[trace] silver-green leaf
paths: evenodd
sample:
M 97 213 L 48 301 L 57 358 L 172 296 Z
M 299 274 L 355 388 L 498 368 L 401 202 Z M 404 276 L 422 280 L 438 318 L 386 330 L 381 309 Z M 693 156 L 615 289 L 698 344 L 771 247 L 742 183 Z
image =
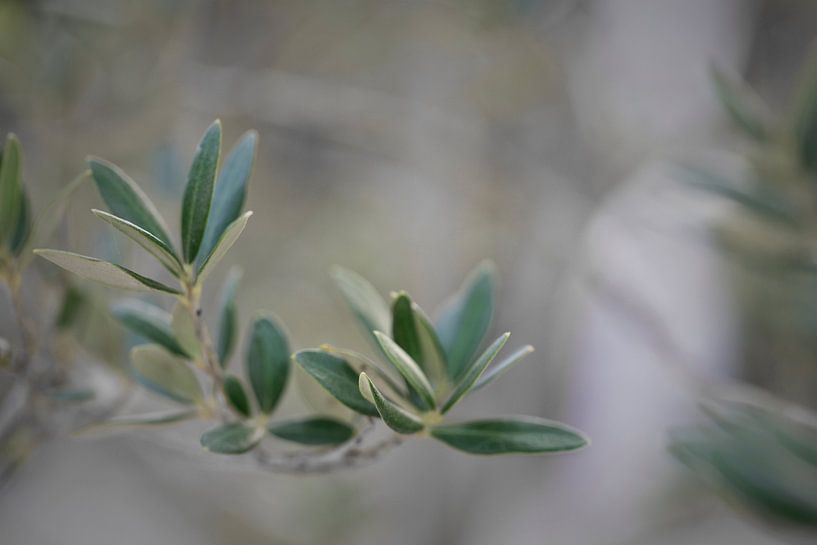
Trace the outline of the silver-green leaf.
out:
M 256 150 L 258 135 L 256 131 L 248 131 L 233 148 L 224 161 L 215 186 L 211 209 L 197 263 L 202 264 L 204 259 L 212 253 L 225 230 L 232 223 L 240 216 L 246 197 L 246 188 L 252 172 Z
M 436 329 L 440 340 L 446 352 L 449 375 L 455 381 L 459 380 L 479 348 L 486 334 L 492 318 L 494 307 L 495 269 L 492 263 L 485 261 L 469 274 L 459 291 L 449 300 L 440 313 Z
M 239 379 L 233 375 L 229 375 L 224 378 L 223 391 L 226 399 L 232 408 L 242 416 L 247 417 L 251 416 L 251 409 L 249 400 L 244 387 Z
M 206 432 L 201 436 L 200 441 L 201 445 L 207 450 L 214 453 L 223 454 L 241 454 L 250 450 L 260 442 L 264 435 L 264 430 L 260 428 L 248 426 L 240 423 L 228 423 L 220 426 Z
M 516 351 L 495 365 L 485 371 L 470 391 L 476 391 L 486 386 L 499 378 L 509 370 L 514 365 L 519 362 L 534 351 L 534 347 L 530 345 L 526 345 Z
M 329 417 L 312 417 L 270 424 L 267 428 L 270 434 L 281 439 L 305 445 L 315 446 L 338 445 L 346 442 L 354 436 L 354 428 L 345 423 Z
M 9 133 L 6 140 L 2 155 L 2 162 L 0 162 L 0 247 L 5 246 L 10 248 L 22 206 L 23 192 L 21 176 L 22 162 L 22 152 L 20 143 L 15 134 Z
M 386 302 L 373 285 L 360 275 L 350 270 L 335 265 L 330 272 L 333 280 L 367 334 L 371 337 L 374 330 L 389 331 L 391 324 L 390 311 Z
M 151 254 L 176 277 L 180 277 L 182 273 L 182 265 L 176 255 L 174 250 L 160 239 L 137 225 L 109 213 L 95 209 L 91 210 L 96 216 L 110 224 L 129 238 L 134 241 Z
M 154 236 L 172 248 L 172 243 L 165 223 L 155 206 L 136 183 L 114 164 L 99 158 L 89 157 L 87 161 L 98 190 L 111 213 L 141 228 Z
M 421 431 L 424 427 L 423 422 L 415 415 L 404 409 L 395 403 L 387 399 L 377 388 L 365 373 L 361 373 L 359 380 L 359 389 L 362 396 L 374 404 L 382 420 L 394 431 L 401 434 L 412 434 Z
M 281 326 L 273 318 L 264 316 L 256 319 L 251 327 L 246 358 L 247 373 L 259 407 L 263 413 L 268 414 L 272 412 L 283 394 L 289 374 L 290 366 L 290 357 L 289 344 Z
M 179 290 L 172 288 L 152 279 L 143 276 L 125 267 L 94 258 L 70 252 L 48 249 L 36 249 L 34 253 L 79 276 L 102 284 L 110 287 L 134 291 L 141 291 L 145 292 L 154 291 L 166 294 L 180 295 Z
M 295 354 L 295 361 L 310 375 L 330 394 L 347 407 L 359 413 L 370 416 L 378 416 L 378 410 L 360 394 L 358 383 L 358 374 L 346 360 L 320 350 L 302 350 Z
M 450 410 L 456 403 L 468 393 L 502 348 L 509 337 L 510 333 L 505 333 L 490 345 L 484 352 L 466 371 L 463 377 L 440 410 L 443 415 Z
M 205 260 L 197 276 L 197 282 L 201 283 L 223 258 L 240 236 L 245 228 L 247 223 L 253 212 L 249 211 L 242 215 L 228 226 L 221 236 L 211 254 Z
M 175 338 L 171 328 L 171 315 L 162 309 L 156 306 L 137 299 L 128 299 L 114 305 L 111 310 L 113 315 L 117 318 L 130 330 L 144 338 L 162 346 L 175 355 L 186 358 L 188 354 Z
M 219 325 L 217 343 L 217 351 L 220 364 L 222 368 L 226 368 L 234 348 L 238 329 L 238 321 L 236 300 L 237 290 L 242 274 L 241 270 L 236 267 L 232 267 L 228 273 L 221 292 Z
M 209 216 L 220 155 L 222 134 L 220 121 L 216 120 L 205 132 L 197 148 L 189 171 L 188 180 L 183 199 L 181 215 L 181 232 L 183 256 L 186 263 L 192 263 L 198 254 L 204 234 Z
M 474 421 L 457 424 L 433 426 L 430 430 L 431 436 L 454 448 L 471 454 L 486 455 L 519 453 L 528 454 L 554 453 L 577 450 L 587 445 L 588 441 L 581 433 L 563 424 L 545 420 L 526 417 L 524 418 L 508 418 Z
M 386 335 L 379 331 L 374 331 L 375 338 L 386 356 L 405 380 L 417 393 L 423 401 L 430 408 L 435 408 L 435 397 L 433 388 L 425 375 L 416 362 L 393 340 Z
M 132 349 L 130 355 L 131 362 L 142 383 L 154 391 L 178 402 L 190 404 L 200 402 L 203 398 L 201 387 L 195 375 L 184 360 L 173 355 L 160 346 L 156 345 L 141 345 Z

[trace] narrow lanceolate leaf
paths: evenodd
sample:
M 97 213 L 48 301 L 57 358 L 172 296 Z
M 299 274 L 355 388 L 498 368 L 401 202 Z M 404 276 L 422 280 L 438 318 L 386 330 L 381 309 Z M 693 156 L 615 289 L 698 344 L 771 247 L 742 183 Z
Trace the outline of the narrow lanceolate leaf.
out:
M 226 368 L 228 362 L 234 348 L 238 329 L 238 321 L 236 300 L 237 290 L 242 274 L 240 268 L 234 267 L 228 273 L 226 279 L 222 288 L 220 306 L 221 306 L 217 344 L 218 357 L 222 368 Z
M 179 291 L 152 279 L 143 276 L 124 267 L 94 258 L 70 252 L 47 249 L 36 249 L 34 253 L 79 276 L 102 284 L 110 287 L 134 291 L 156 291 L 161 293 L 179 295 Z
M 214 190 L 215 178 L 218 167 L 221 145 L 221 122 L 217 119 L 207 130 L 199 143 L 192 162 L 184 195 L 181 214 L 181 231 L 183 255 L 186 262 L 191 263 L 196 259 L 201 245 L 209 215 Z
M 250 403 L 244 388 L 240 380 L 236 376 L 228 375 L 224 380 L 223 390 L 225 397 L 229 403 L 237 412 L 245 417 L 249 417 L 251 413 Z
M 270 317 L 260 317 L 255 320 L 251 327 L 249 343 L 246 355 L 247 375 L 261 411 L 267 414 L 272 412 L 283 394 L 289 374 L 289 365 L 290 354 L 288 341 L 280 325 Z
M 222 425 L 206 432 L 201 436 L 200 441 L 201 445 L 208 451 L 221 454 L 239 454 L 247 452 L 257 445 L 263 437 L 264 431 L 262 428 L 251 427 L 240 423 L 231 423 Z
M 805 169 L 813 174 L 817 173 L 817 53 L 813 51 L 809 58 L 804 80 L 799 93 L 798 105 L 794 113 L 794 128 L 796 151 L 801 163 Z
M 142 345 L 131 349 L 130 358 L 134 369 L 137 373 L 141 383 L 160 394 L 181 403 L 196 403 L 202 399 L 202 393 L 200 385 L 193 371 L 189 368 L 184 360 L 174 356 L 158 345 Z
M 424 372 L 428 377 L 437 392 L 445 390 L 448 380 L 446 357 L 445 352 L 434 328 L 428 317 L 418 305 L 414 302 L 413 307 L 413 312 L 417 326 L 417 331 L 423 357 L 421 365 Z
M 17 256 L 21 255 L 31 235 L 33 224 L 31 217 L 31 211 L 29 199 L 24 189 L 23 189 L 20 202 L 20 209 L 16 225 L 13 231 L 10 241 L 10 248 L 13 255 Z
M 447 302 L 439 316 L 436 329 L 440 340 L 446 352 L 449 376 L 456 381 L 461 377 L 467 366 L 475 355 L 486 334 L 492 318 L 494 306 L 495 272 L 493 265 L 488 262 L 484 262 L 469 274 L 460 290 Z
M 295 361 L 322 386 L 325 390 L 339 401 L 351 409 L 359 413 L 370 416 L 378 416 L 378 410 L 360 394 L 358 383 L 358 375 L 346 360 L 319 350 L 303 350 L 295 354 Z
M 386 356 L 406 381 L 417 393 L 430 409 L 435 407 L 435 398 L 433 388 L 425 375 L 414 360 L 399 346 L 389 337 L 379 331 L 375 331 L 374 334 L 376 339 Z
M 111 310 L 113 315 L 118 319 L 130 330 L 144 338 L 162 346 L 173 354 L 184 358 L 190 357 L 176 339 L 171 328 L 171 315 L 160 308 L 136 299 L 129 299 L 114 305 Z
M 210 255 L 227 227 L 240 216 L 246 197 L 246 189 L 253 167 L 258 136 L 255 131 L 250 131 L 245 134 L 231 151 L 224 161 L 216 183 L 211 208 L 197 262 L 201 265 L 206 257 Z
M 212 252 L 205 260 L 198 274 L 197 282 L 201 283 L 222 259 L 240 236 L 253 212 L 249 211 L 242 215 L 228 226 L 218 241 Z
M 197 411 L 194 409 L 185 409 L 181 410 L 175 410 L 155 412 L 135 415 L 126 415 L 114 417 L 98 424 L 90 426 L 84 430 L 97 430 L 112 427 L 126 427 L 155 426 L 172 424 L 191 419 L 197 416 Z
M 112 214 L 132 223 L 150 233 L 170 247 L 172 245 L 165 222 L 154 205 L 135 182 L 114 164 L 99 158 L 89 157 L 88 162 L 92 175 L 101 196 Z
M 202 353 L 202 348 L 193 318 L 188 307 L 181 302 L 177 302 L 172 311 L 170 328 L 174 337 L 185 352 L 193 359 L 201 359 Z
M 492 343 L 478 359 L 468 368 L 460 382 L 457 385 L 441 409 L 441 413 L 444 414 L 449 410 L 463 397 L 469 392 L 488 366 L 494 359 L 506 342 L 511 333 L 505 333 Z
M 509 370 L 514 365 L 523 359 L 534 350 L 533 346 L 526 345 L 513 353 L 483 373 L 471 390 L 475 391 L 484 387 L 499 378 Z
M 420 338 L 411 300 L 406 292 L 400 292 L 394 300 L 392 306 L 392 338 L 422 369 L 424 360 Z
M 344 443 L 351 439 L 354 435 L 354 428 L 343 422 L 327 417 L 314 417 L 271 424 L 267 428 L 270 434 L 285 440 L 311 446 L 336 445 Z
M 755 140 L 762 142 L 767 140 L 771 131 L 770 124 L 770 112 L 768 108 L 756 94 L 743 82 L 735 78 L 730 77 L 720 70 L 713 68 L 711 74 L 717 95 L 724 109 L 736 127 Z
M 155 236 L 142 228 L 128 221 L 106 212 L 92 208 L 92 211 L 96 216 L 110 224 L 129 238 L 134 241 L 151 254 L 176 277 L 180 277 L 182 270 L 182 266 L 174 251 L 171 247 Z
M 9 247 L 16 228 L 22 204 L 23 193 L 21 177 L 22 161 L 22 154 L 20 142 L 14 134 L 9 133 L 6 140 L 0 164 L 0 247 L 5 246 Z
M 375 406 L 382 420 L 392 429 L 398 433 L 405 434 L 412 434 L 421 431 L 424 427 L 423 422 L 416 416 L 384 397 L 365 373 L 361 373 L 359 380 L 359 389 L 363 397 L 371 401 Z
M 582 434 L 563 424 L 529 417 L 527 418 L 509 418 L 475 421 L 458 424 L 434 426 L 430 430 L 430 435 L 456 449 L 473 454 L 483 455 L 521 453 L 533 454 L 540 453 L 552 453 L 576 450 L 587 445 L 588 441 Z
M 389 308 L 386 302 L 373 285 L 360 275 L 350 270 L 335 266 L 330 272 L 331 276 L 355 315 L 362 325 L 367 334 L 371 337 L 373 330 L 388 331 L 391 324 Z

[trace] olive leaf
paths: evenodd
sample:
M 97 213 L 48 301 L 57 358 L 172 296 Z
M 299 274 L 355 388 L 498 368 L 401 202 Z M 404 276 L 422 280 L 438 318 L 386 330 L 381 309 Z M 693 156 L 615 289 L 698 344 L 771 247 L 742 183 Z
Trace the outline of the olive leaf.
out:
M 486 334 L 492 318 L 494 308 L 495 268 L 491 262 L 485 261 L 479 265 L 469 274 L 459 291 L 450 299 L 440 312 L 436 327 L 437 334 L 446 353 L 449 375 L 453 380 L 458 380 L 476 353 Z
M 511 334 L 506 332 L 490 345 L 485 351 L 466 371 L 463 378 L 457 385 L 452 393 L 441 409 L 441 413 L 444 414 L 450 410 L 458 401 L 468 393 L 505 344 Z
M 310 375 L 330 394 L 343 404 L 356 412 L 370 416 L 378 416 L 378 410 L 360 394 L 358 383 L 358 375 L 346 360 L 320 350 L 301 350 L 294 355 L 295 359 L 302 369 Z
M 79 276 L 102 284 L 110 287 L 134 291 L 154 291 L 166 294 L 180 295 L 180 292 L 157 281 L 143 276 L 125 267 L 94 258 L 70 252 L 48 249 L 35 249 L 34 253 Z
M 20 257 L 25 247 L 31 236 L 33 228 L 33 223 L 31 217 L 31 207 L 28 196 L 23 188 L 20 201 L 20 209 L 16 225 L 12 233 L 9 245 L 12 253 L 16 257 Z
M 129 329 L 144 338 L 162 346 L 174 355 L 186 358 L 190 356 L 176 339 L 171 327 L 171 315 L 162 309 L 156 306 L 137 299 L 128 299 L 115 304 L 111 309 L 113 315 L 118 319 Z
M 317 446 L 330 445 L 338 445 L 346 442 L 354 436 L 354 428 L 340 421 L 326 417 L 312 417 L 270 424 L 267 429 L 270 434 L 281 439 L 305 445 Z
M 220 426 L 206 432 L 201 436 L 200 441 L 201 445 L 207 450 L 214 453 L 225 454 L 239 454 L 244 453 L 250 450 L 260 442 L 264 435 L 264 430 L 260 428 L 248 426 L 240 423 L 228 423 Z
M 142 384 L 156 392 L 177 402 L 190 404 L 199 402 L 204 398 L 198 379 L 183 359 L 174 356 L 158 345 L 142 345 L 133 348 L 130 353 L 131 362 Z
M 399 345 L 386 335 L 379 331 L 374 331 L 374 335 L 378 343 L 389 360 L 406 381 L 417 393 L 429 408 L 435 408 L 435 397 L 433 388 L 427 378 L 418 365 Z
M 225 397 L 231 406 L 240 414 L 245 417 L 251 416 L 251 411 L 249 399 L 241 382 L 236 376 L 229 375 L 224 378 L 223 390 Z
M 178 278 L 182 276 L 182 265 L 172 248 L 155 236 L 137 225 L 109 213 L 96 209 L 92 209 L 93 214 L 110 224 L 129 238 L 134 241 L 151 254 L 172 274 Z
M 745 83 L 737 78 L 728 76 L 725 72 L 713 66 L 710 72 L 717 96 L 734 125 L 756 141 L 763 142 L 768 139 L 772 131 L 770 122 L 771 114 L 768 107 Z
M 23 191 L 21 176 L 22 164 L 22 152 L 19 140 L 13 133 L 8 133 L 2 155 L 2 162 L 0 162 L 0 246 L 11 247 L 12 240 L 17 229 L 18 219 L 22 207 Z
M 155 206 L 136 183 L 114 164 L 96 157 L 89 157 L 87 161 L 93 178 L 101 196 L 112 214 L 141 228 L 163 242 L 168 247 L 172 248 L 172 243 L 165 223 Z
M 198 258 L 199 270 L 201 270 L 204 259 L 212 253 L 227 227 L 239 217 L 243 208 L 246 196 L 246 188 L 252 171 L 255 157 L 258 135 L 256 131 L 247 131 L 230 152 L 224 161 L 215 186 L 211 209 Z
M 289 374 L 290 360 L 289 344 L 281 326 L 272 317 L 264 316 L 256 318 L 251 327 L 246 356 L 246 363 L 247 373 L 260 410 L 264 413 L 268 414 L 272 412 L 283 394 Z
M 486 386 L 499 378 L 505 373 L 514 365 L 519 362 L 535 350 L 530 344 L 522 347 L 498 363 L 486 370 L 472 388 L 471 391 L 476 391 Z
M 221 294 L 219 326 L 217 344 L 217 351 L 220 364 L 222 368 L 226 368 L 230 357 L 233 351 L 238 328 L 238 322 L 236 302 L 237 289 L 242 275 L 241 270 L 237 267 L 232 267 L 228 273 L 223 285 Z
M 181 213 L 181 232 L 183 256 L 186 263 L 191 263 L 195 260 L 201 245 L 209 215 L 221 150 L 221 122 L 217 119 L 205 132 L 195 152 L 188 176 L 188 181 L 184 194 Z
M 205 259 L 197 277 L 198 283 L 202 282 L 223 258 L 240 236 L 253 212 L 249 211 L 242 215 L 228 226 L 218 241 L 211 254 Z
M 180 301 L 174 307 L 171 316 L 171 321 L 170 325 L 173 335 L 186 354 L 193 359 L 200 359 L 202 355 L 202 348 L 196 330 L 196 326 L 186 304 Z
M 386 331 L 390 329 L 391 321 L 389 308 L 386 302 L 373 285 L 360 275 L 350 270 L 337 266 L 333 266 L 330 273 L 333 280 L 367 334 L 371 337 L 374 330 Z
M 582 434 L 560 423 L 526 417 L 524 418 L 505 418 L 474 421 L 457 424 L 435 426 L 429 429 L 431 436 L 456 449 L 473 454 L 485 455 L 521 453 L 552 453 L 576 450 L 587 445 L 588 441 Z
M 383 396 L 370 379 L 365 373 L 361 373 L 359 380 L 359 389 L 362 396 L 375 405 L 380 416 L 386 425 L 398 433 L 405 434 L 412 434 L 421 431 L 424 427 L 423 423 L 419 418 Z

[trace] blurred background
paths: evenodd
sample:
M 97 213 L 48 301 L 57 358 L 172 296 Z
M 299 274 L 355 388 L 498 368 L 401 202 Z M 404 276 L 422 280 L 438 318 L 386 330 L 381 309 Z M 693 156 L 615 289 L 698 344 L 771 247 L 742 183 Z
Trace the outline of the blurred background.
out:
M 456 409 L 460 415 L 529 413 L 562 420 L 589 433 L 593 447 L 567 457 L 486 459 L 464 456 L 427 441 L 412 441 L 372 467 L 325 477 L 287 477 L 254 472 L 228 458 L 201 457 L 195 431 L 180 429 L 160 441 L 152 433 L 57 440 L 40 448 L 0 495 L 0 543 L 16 544 L 469 544 L 774 544 L 782 536 L 728 509 L 667 454 L 667 431 L 695 417 L 696 393 L 686 378 L 691 374 L 714 384 L 742 379 L 806 406 L 817 407 L 817 300 L 813 286 L 745 271 L 715 244 L 713 230 L 735 220 L 730 206 L 678 183 L 676 160 L 706 163 L 739 177 L 746 168 L 743 145 L 720 110 L 708 73 L 712 63 L 744 76 L 775 110 L 788 105 L 817 30 L 817 4 L 803 0 L 275 0 L 1 0 L 0 5 L 0 130 L 17 132 L 26 148 L 25 175 L 35 209 L 81 171 L 88 153 L 112 160 L 134 176 L 173 223 L 197 139 L 214 118 L 222 118 L 227 148 L 247 129 L 259 130 L 260 144 L 247 207 L 256 213 L 230 258 L 246 271 L 239 297 L 243 325 L 257 309 L 271 309 L 286 322 L 296 349 L 324 343 L 370 350 L 328 278 L 327 269 L 336 262 L 366 275 L 385 293 L 402 287 L 429 311 L 484 257 L 495 259 L 502 279 L 494 332 L 511 331 L 516 344 L 531 343 L 538 349 L 517 371 Z M 161 273 L 87 212 L 101 200 L 87 183 L 74 197 L 55 246 L 118 259 L 144 273 Z M 124 356 L 111 340 L 125 332 L 97 323 L 84 333 L 114 362 Z M 291 392 L 283 411 L 297 412 L 303 403 Z

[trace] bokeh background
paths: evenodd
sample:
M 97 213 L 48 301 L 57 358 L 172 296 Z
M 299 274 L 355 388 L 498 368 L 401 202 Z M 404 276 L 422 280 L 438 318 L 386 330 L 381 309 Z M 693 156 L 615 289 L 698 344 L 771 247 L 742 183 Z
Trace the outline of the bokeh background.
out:
M 748 284 L 712 241 L 712 225 L 730 221 L 730 208 L 677 182 L 673 161 L 692 158 L 740 172 L 743 149 L 717 104 L 708 73 L 712 62 L 743 75 L 774 108 L 787 104 L 817 30 L 817 4 L 792 0 L 256 0 L 2 0 L 0 4 L 0 130 L 17 132 L 26 149 L 25 175 L 36 208 L 81 171 L 88 153 L 114 161 L 138 180 L 173 223 L 195 142 L 214 117 L 223 120 L 226 146 L 251 127 L 260 131 L 260 145 L 247 207 L 257 213 L 229 257 L 246 271 L 239 298 L 243 325 L 257 309 L 271 309 L 287 323 L 296 349 L 324 342 L 370 350 L 326 275 L 335 262 L 368 276 L 384 293 L 402 287 L 429 310 L 458 286 L 466 272 L 484 257 L 495 259 L 502 278 L 494 332 L 513 331 L 512 342 L 534 344 L 538 351 L 510 375 L 456 409 L 459 415 L 527 413 L 561 419 L 590 433 L 594 446 L 578 454 L 552 458 L 473 459 L 427 441 L 412 441 L 373 467 L 325 477 L 290 477 L 259 473 L 225 458 L 202 458 L 194 430 L 57 440 L 40 448 L 0 495 L 0 544 L 446 544 L 774 544 L 780 537 L 722 505 L 666 453 L 667 430 L 694 417 L 696 394 L 684 378 L 690 372 L 714 383 L 745 379 L 801 404 L 817 406 L 814 339 L 779 321 L 802 293 L 789 293 L 773 278 Z M 54 244 L 84 253 L 115 257 L 153 274 L 145 259 L 87 213 L 100 200 L 89 184 L 77 193 Z M 97 324 L 89 333 L 100 344 L 124 332 Z M 302 403 L 292 390 L 283 411 L 297 411 Z

